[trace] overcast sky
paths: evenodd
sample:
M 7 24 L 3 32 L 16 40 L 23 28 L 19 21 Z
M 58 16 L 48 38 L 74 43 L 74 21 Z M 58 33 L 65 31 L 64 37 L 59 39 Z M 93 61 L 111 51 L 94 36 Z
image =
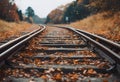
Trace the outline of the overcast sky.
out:
M 36 15 L 38 15 L 40 17 L 45 17 L 49 14 L 47 13 L 51 13 L 49 12 L 61 5 L 64 5 L 73 1 L 76 1 L 74 0 L 15 0 L 15 2 L 17 5 L 23 12 L 24 13 L 27 7 L 30 6 L 34 9 Z

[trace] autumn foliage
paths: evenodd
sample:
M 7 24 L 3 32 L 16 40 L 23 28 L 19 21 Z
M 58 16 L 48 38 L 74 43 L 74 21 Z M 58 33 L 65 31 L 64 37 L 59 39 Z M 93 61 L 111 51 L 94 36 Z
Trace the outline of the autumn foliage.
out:
M 17 12 L 17 8 L 15 3 L 11 4 L 13 3 L 9 3 L 9 0 L 0 0 L 0 18 L 7 21 L 19 21 L 19 17 Z
M 109 16 L 113 16 L 112 15 L 120 10 L 120 0 L 77 0 L 75 1 L 74 1 L 71 3 L 64 6 L 64 11 L 62 11 L 58 8 L 54 10 L 48 15 L 47 19 L 47 23 L 67 23 L 66 18 L 67 17 L 69 18 L 69 22 L 74 22 L 78 20 L 81 20 L 95 14 L 100 13 L 106 11 L 111 11 L 110 14 L 113 14 Z
M 59 9 L 56 9 L 54 10 L 48 15 L 46 23 L 56 23 L 54 24 L 58 23 L 61 23 L 62 21 L 61 22 L 62 19 L 63 11 Z
M 96 8 L 101 11 L 107 11 L 105 10 L 109 11 L 108 10 L 112 11 L 116 12 L 114 11 L 119 11 L 120 9 L 120 0 L 90 0 L 90 5 Z

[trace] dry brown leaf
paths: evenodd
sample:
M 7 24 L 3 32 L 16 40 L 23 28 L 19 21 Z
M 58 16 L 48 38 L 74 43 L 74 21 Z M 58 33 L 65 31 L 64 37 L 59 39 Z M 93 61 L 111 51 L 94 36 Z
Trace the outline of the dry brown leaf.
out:
M 46 75 L 42 75 L 41 77 L 42 79 L 47 80 L 48 78 Z
M 108 82 L 108 80 L 106 79 L 104 79 L 103 82 Z
M 71 79 L 75 81 L 78 80 L 79 76 L 78 74 L 73 74 L 71 78 Z
M 74 65 L 75 64 L 79 64 L 79 60 L 73 60 Z
M 92 74 L 96 74 L 96 71 L 92 69 L 89 69 L 87 72 L 87 74 L 94 75 Z
M 59 73 L 55 75 L 54 78 L 56 80 L 61 80 L 62 79 L 62 75 Z

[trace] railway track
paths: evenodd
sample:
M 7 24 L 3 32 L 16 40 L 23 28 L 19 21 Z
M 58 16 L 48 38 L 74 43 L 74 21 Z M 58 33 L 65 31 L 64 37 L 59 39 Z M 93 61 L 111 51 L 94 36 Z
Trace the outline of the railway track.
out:
M 0 47 L 0 66 L 1 64 L 0 71 L 0 82 L 120 82 L 120 58 L 119 51 L 115 49 L 115 50 L 112 49 L 106 45 L 102 45 L 102 40 L 98 41 L 99 38 L 91 36 L 80 31 L 80 30 L 67 27 L 53 26 L 41 26 L 41 27 L 34 31 L 9 42 L 1 46 Z M 117 45 L 117 49 L 119 49 L 119 45 L 115 44 L 114 47 Z M 106 41 L 106 43 L 112 45 L 111 43 Z

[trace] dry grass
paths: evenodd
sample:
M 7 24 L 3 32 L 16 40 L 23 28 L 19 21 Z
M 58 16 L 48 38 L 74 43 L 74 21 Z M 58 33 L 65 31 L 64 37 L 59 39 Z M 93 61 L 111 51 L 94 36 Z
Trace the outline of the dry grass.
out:
M 14 36 L 18 36 L 21 34 L 19 33 L 29 28 L 30 26 L 31 28 L 31 24 L 30 24 L 23 22 L 18 23 L 12 22 L 11 23 L 1 20 L 0 21 L 0 41 L 1 41 L 7 38 Z
M 102 12 L 104 13 L 99 13 L 95 15 L 90 15 L 92 16 L 88 17 L 87 18 L 80 21 L 75 22 L 71 24 L 70 25 L 76 28 L 82 29 L 83 30 L 88 31 L 92 33 L 98 34 L 104 36 L 109 39 L 113 40 L 114 41 L 118 41 L 116 42 L 120 41 L 120 20 L 119 22 L 120 18 L 120 12 L 114 13 L 116 14 L 112 14 L 109 12 Z

